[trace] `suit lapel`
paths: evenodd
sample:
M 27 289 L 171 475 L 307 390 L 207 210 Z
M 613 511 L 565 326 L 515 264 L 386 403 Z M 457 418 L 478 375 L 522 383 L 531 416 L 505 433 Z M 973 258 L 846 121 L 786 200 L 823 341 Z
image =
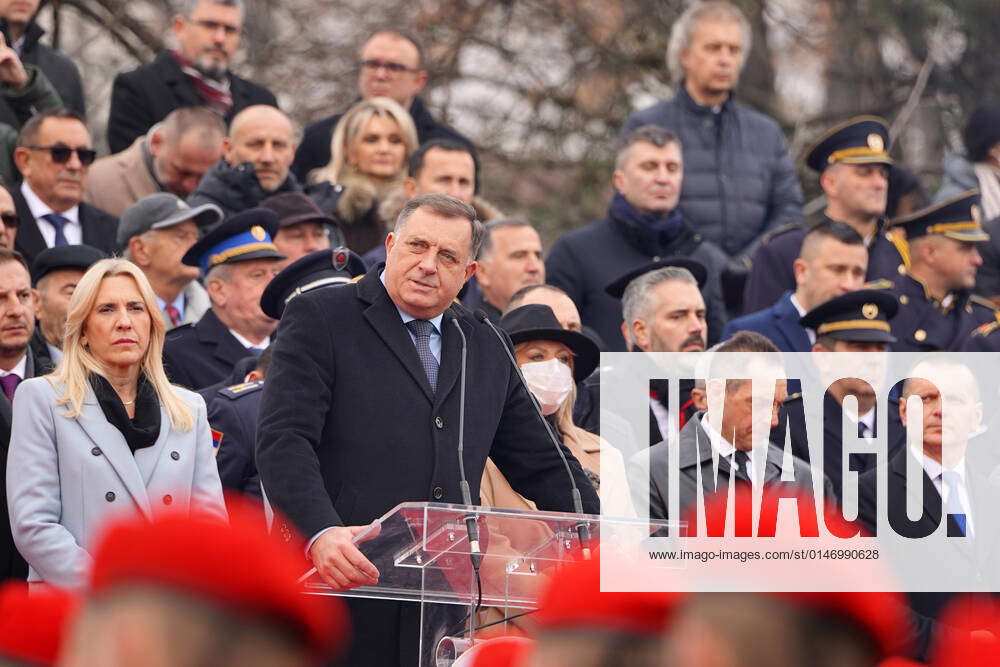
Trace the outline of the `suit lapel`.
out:
M 195 326 L 200 340 L 215 344 L 214 356 L 227 364 L 232 365 L 248 356 L 252 353 L 239 342 L 220 321 L 213 310 L 209 309 Z
M 165 443 L 170 430 L 170 420 L 169 415 L 164 407 L 160 404 L 160 430 L 156 441 L 153 446 L 137 450 L 134 456 L 136 464 L 143 479 L 144 487 L 147 487 L 159 463 L 167 450 Z
M 101 248 L 105 246 L 105 239 L 98 237 L 99 230 L 96 227 L 96 225 L 90 224 L 90 211 L 86 203 L 81 202 L 78 207 L 78 211 L 79 219 L 82 231 L 82 240 L 83 244 L 90 245 L 94 247 Z
M 29 258 L 33 258 L 48 247 L 40 232 L 37 222 L 20 191 L 20 187 L 16 186 L 10 190 L 14 200 L 19 222 L 16 239 L 16 248 L 26 254 Z
M 444 312 L 442 323 L 442 339 L 441 362 L 434 404 L 439 405 L 450 392 L 461 374 L 462 352 L 462 342 L 453 322 L 457 322 L 463 329 L 466 335 L 468 354 L 472 354 L 473 343 L 469 331 L 455 315 L 451 307 Z
M 86 397 L 80 413 L 75 419 L 88 436 L 108 460 L 122 482 L 145 516 L 151 520 L 152 515 L 146 488 L 134 457 L 121 433 L 107 421 L 92 390 L 88 388 Z
M 201 106 L 203 102 L 194 87 L 187 79 L 179 65 L 169 53 L 164 51 L 157 57 L 158 65 L 162 73 L 163 80 L 172 91 L 175 98 L 181 103 L 177 106 Z
M 380 265 L 370 271 L 358 284 L 358 297 L 370 305 L 362 311 L 365 318 L 390 350 L 399 360 L 414 380 L 421 388 L 430 402 L 434 404 L 434 394 L 431 390 L 427 376 L 417 354 L 416 348 L 402 321 L 397 308 L 390 298 L 379 280 Z M 447 339 L 442 331 L 442 356 L 444 356 L 444 343 Z M 441 379 L 439 375 L 439 389 L 441 386 Z
M 800 318 L 798 313 L 791 301 L 791 293 L 786 293 L 775 309 L 775 325 L 786 339 L 789 350 L 799 352 L 809 352 L 812 348 L 808 336 L 804 328 L 798 322 Z

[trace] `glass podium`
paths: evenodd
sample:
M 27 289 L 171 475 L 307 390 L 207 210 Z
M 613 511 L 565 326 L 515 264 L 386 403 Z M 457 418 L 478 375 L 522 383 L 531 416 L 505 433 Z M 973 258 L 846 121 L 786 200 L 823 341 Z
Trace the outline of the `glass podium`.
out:
M 502 620 L 491 629 L 503 630 L 510 617 L 535 609 L 540 586 L 564 561 L 581 558 L 584 547 L 596 551 L 603 530 L 616 532 L 616 543 L 621 543 L 622 532 L 635 539 L 636 546 L 655 531 L 671 525 L 664 521 L 616 518 L 555 512 L 513 510 L 410 501 L 396 506 L 353 541 L 380 572 L 378 584 L 346 590 L 332 590 L 315 573 L 306 581 L 307 593 L 411 602 L 421 604 L 420 666 L 437 665 L 448 667 L 461 652 L 475 641 L 476 621 L 470 614 L 471 604 L 498 611 Z M 465 520 L 471 515 L 477 520 L 481 557 L 478 581 L 472 563 L 472 552 Z M 589 531 L 589 544 L 581 545 L 580 526 Z

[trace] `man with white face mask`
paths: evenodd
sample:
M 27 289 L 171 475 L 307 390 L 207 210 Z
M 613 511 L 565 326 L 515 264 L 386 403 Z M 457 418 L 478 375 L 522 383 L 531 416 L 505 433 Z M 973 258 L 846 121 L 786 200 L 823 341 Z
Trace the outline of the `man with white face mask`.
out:
M 527 384 L 563 445 L 579 460 L 595 489 L 600 491 L 602 478 L 609 480 L 601 494 L 602 513 L 617 516 L 630 516 L 634 514 L 628 493 L 623 458 L 619 452 L 597 436 L 575 425 L 572 418 L 577 383 L 591 374 L 599 363 L 600 353 L 596 344 L 584 334 L 562 328 L 551 307 L 532 303 L 510 311 L 500 320 L 500 327 L 508 333 L 514 345 L 516 359 Z M 515 494 L 493 465 L 488 465 L 481 488 L 483 504 L 511 508 L 533 508 L 532 501 Z M 601 450 L 605 453 L 605 467 L 601 467 Z

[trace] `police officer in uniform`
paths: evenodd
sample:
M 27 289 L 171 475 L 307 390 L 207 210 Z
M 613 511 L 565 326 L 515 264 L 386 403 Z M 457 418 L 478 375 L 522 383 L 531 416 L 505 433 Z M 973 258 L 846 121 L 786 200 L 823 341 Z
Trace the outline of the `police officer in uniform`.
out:
M 806 164 L 819 174 L 819 182 L 827 198 L 827 205 L 823 218 L 842 221 L 851 225 L 864 239 L 869 255 L 866 280 L 892 279 L 905 269 L 905 259 L 899 248 L 905 248 L 905 242 L 889 234 L 884 216 L 888 197 L 888 176 L 892 161 L 886 150 L 889 136 L 885 120 L 872 116 L 859 116 L 844 122 L 830 129 L 815 142 L 806 157 Z M 779 228 L 767 235 L 752 257 L 752 266 L 744 297 L 743 312 L 749 313 L 768 308 L 779 300 L 785 292 L 797 288 L 792 264 L 799 255 L 803 238 L 811 225 L 802 222 Z
M 260 498 L 262 494 L 254 456 L 258 410 L 270 357 L 269 350 L 265 350 L 245 381 L 218 390 L 208 403 L 208 417 L 217 445 L 216 455 L 222 487 Z M 270 283 L 261 297 L 261 308 L 270 317 L 279 320 L 287 302 L 298 295 L 319 288 L 345 284 L 366 271 L 361 257 L 341 246 L 333 250 L 326 249 L 313 252 L 295 261 L 280 272 Z
M 280 261 L 287 258 L 277 250 L 272 239 L 279 225 L 277 214 L 267 209 L 254 208 L 232 216 L 206 234 L 182 258 L 183 264 L 198 266 L 213 305 L 197 323 L 179 326 L 168 333 L 164 347 L 164 365 L 172 382 L 196 390 L 207 387 L 228 377 L 237 363 L 248 356 L 258 356 L 268 345 L 277 322 L 260 311 L 259 299 L 266 285 L 279 271 Z
M 890 344 L 896 341 L 889 322 L 898 313 L 898 302 L 889 289 L 862 289 L 835 297 L 808 312 L 800 321 L 801 326 L 816 331 L 816 341 L 812 348 L 813 353 L 837 352 L 870 353 L 887 353 Z M 809 405 L 822 406 L 823 432 L 823 466 L 839 502 L 842 498 L 843 414 L 842 404 L 846 396 L 855 395 L 859 414 L 849 417 L 849 421 L 857 424 L 856 437 L 875 452 L 877 420 L 875 403 L 879 390 L 872 394 L 867 383 L 851 377 L 839 378 L 840 374 L 849 375 L 850 367 L 829 367 L 829 359 L 815 357 L 819 371 L 820 386 L 829 387 L 821 402 Z M 806 419 L 817 420 L 820 416 L 811 412 L 807 416 L 804 398 L 799 391 L 785 399 L 778 426 L 772 431 L 772 442 L 785 442 L 785 429 L 790 426 L 790 438 L 793 454 L 807 461 L 811 460 L 805 428 Z M 890 399 L 887 444 L 890 457 L 905 443 L 905 433 L 898 426 L 898 402 Z M 874 464 L 872 457 L 848 456 L 848 469 L 860 474 Z
M 963 349 L 977 328 L 996 321 L 996 307 L 988 300 L 970 293 L 975 285 L 976 271 L 982 260 L 977 250 L 977 243 L 988 240 L 989 236 L 982 228 L 979 210 L 979 191 L 973 190 L 892 221 L 892 227 L 904 230 L 909 248 L 909 267 L 905 273 L 896 277 L 893 291 L 899 302 L 899 312 L 893 324 L 893 331 L 898 341 L 891 346 L 894 351 L 958 351 Z

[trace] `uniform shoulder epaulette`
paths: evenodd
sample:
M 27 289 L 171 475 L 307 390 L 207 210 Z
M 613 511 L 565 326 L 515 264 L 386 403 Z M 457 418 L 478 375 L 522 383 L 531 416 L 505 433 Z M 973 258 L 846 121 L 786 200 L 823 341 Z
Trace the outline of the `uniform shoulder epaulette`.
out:
M 351 283 L 355 283 L 361 280 L 367 274 L 361 274 L 359 275 L 354 277 L 348 282 Z
M 980 296 L 973 294 L 969 298 L 969 302 L 988 308 L 995 313 L 999 310 L 995 303 L 990 300 Z
M 791 394 L 790 394 L 784 399 L 783 404 L 787 404 L 799 400 L 801 400 L 802 396 L 802 392 L 796 392 Z
M 972 336 L 988 336 L 1000 328 L 1000 322 L 996 321 L 986 323 L 975 328 L 971 333 Z
M 887 279 L 877 279 L 866 283 L 861 287 L 864 289 L 890 289 L 894 287 L 893 282 Z
M 802 222 L 793 222 L 778 227 L 764 234 L 761 243 L 763 244 L 767 243 L 777 236 L 790 231 L 798 229 L 805 229 L 806 225 Z
M 263 388 L 263 380 L 257 380 L 259 381 L 241 383 L 218 390 L 218 394 L 227 398 L 232 399 L 258 391 Z
M 193 330 L 194 324 L 190 322 L 174 327 L 165 333 L 165 339 L 168 340 L 184 334 L 189 331 Z

